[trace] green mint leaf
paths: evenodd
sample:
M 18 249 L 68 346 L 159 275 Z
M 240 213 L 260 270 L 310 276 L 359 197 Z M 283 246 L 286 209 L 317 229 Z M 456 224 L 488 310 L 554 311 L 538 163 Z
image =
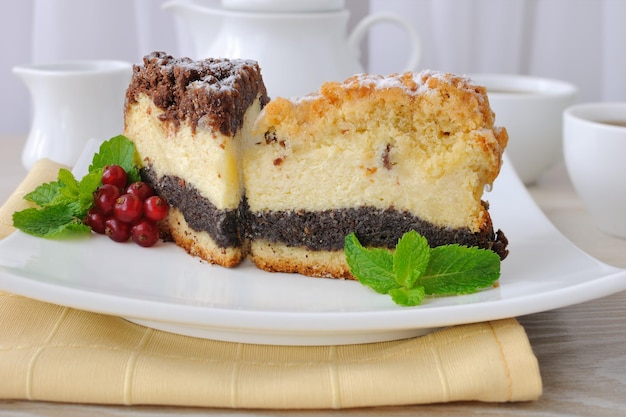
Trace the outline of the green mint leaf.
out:
M 93 172 L 102 169 L 106 166 L 115 164 L 120 166 L 125 169 L 132 183 L 140 180 L 139 169 L 136 167 L 140 165 L 136 151 L 135 144 L 123 135 L 118 135 L 103 143 L 100 147 L 98 152 L 94 156 L 91 164 L 89 168 L 89 172 Z
M 395 274 L 395 278 L 399 286 L 411 289 L 426 269 L 428 265 L 430 257 L 430 248 L 426 239 L 413 230 L 404 234 L 397 243 L 393 257 L 393 269 Z
M 75 217 L 81 219 L 85 219 L 89 210 L 93 205 L 94 200 L 92 194 L 86 195 L 80 194 L 76 200 L 69 204 L 73 212 Z
M 393 256 L 391 252 L 383 249 L 368 249 L 363 247 L 358 240 L 354 233 L 346 236 L 344 249 L 346 256 L 346 261 L 350 268 L 351 272 L 361 283 L 370 287 L 375 291 L 382 294 L 386 294 L 391 289 L 398 287 L 393 270 Z
M 500 276 L 500 258 L 495 252 L 475 247 L 469 247 L 457 245 L 445 245 L 432 249 L 430 261 L 427 269 L 420 279 L 419 285 L 423 285 L 427 294 L 446 295 L 469 294 L 492 285 Z
M 383 294 L 389 294 L 396 304 L 404 306 L 415 306 L 421 304 L 426 295 L 456 295 L 473 293 L 492 285 L 499 279 L 501 259 L 495 252 L 475 247 L 468 247 L 455 244 L 430 248 L 426 239 L 414 231 L 410 231 L 400 238 L 394 252 L 377 248 L 364 248 L 353 233 L 346 237 L 344 250 L 351 273 L 362 283 Z
M 58 237 L 66 232 L 77 231 L 88 231 L 91 229 L 82 223 L 79 219 L 75 217 L 71 207 L 64 205 L 56 205 L 52 206 L 47 206 L 39 209 L 31 208 L 20 211 L 13 214 L 13 223 L 15 227 L 26 233 L 39 237 L 48 237 L 46 238 Z
M 81 179 L 78 185 L 78 194 L 75 208 L 77 217 L 84 218 L 89 210 L 94 204 L 94 194 L 101 184 L 102 170 L 96 170 L 87 174 Z
M 77 180 L 74 176 L 72 172 L 64 168 L 60 168 L 58 174 L 58 181 L 62 187 L 70 190 L 74 192 L 78 193 L 78 186 L 79 184 Z
M 101 184 L 102 170 L 95 170 L 94 172 L 90 172 L 83 177 L 78 184 L 78 189 L 80 194 L 88 194 L 92 195 L 98 188 Z
M 389 294 L 394 302 L 399 305 L 406 306 L 416 306 L 421 304 L 425 296 L 425 291 L 424 287 L 417 286 L 409 289 L 404 287 L 391 289 L 389 292 Z
M 78 197 L 80 193 L 79 187 L 79 183 L 70 171 L 64 168 L 60 168 L 58 175 L 58 180 L 61 185 L 59 192 L 60 196 L 55 199 L 51 204 L 70 204 L 77 201 Z
M 49 204 L 55 200 L 60 194 L 59 189 L 63 186 L 57 181 L 53 181 L 55 182 L 46 183 L 39 186 L 32 191 L 24 196 L 25 200 L 32 202 L 40 206 L 45 206 Z

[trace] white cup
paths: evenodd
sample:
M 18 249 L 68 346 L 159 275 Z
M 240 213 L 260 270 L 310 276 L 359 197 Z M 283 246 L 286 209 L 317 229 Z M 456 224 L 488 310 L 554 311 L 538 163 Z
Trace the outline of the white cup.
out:
M 123 117 L 125 93 L 132 75 L 132 64 L 121 61 L 99 60 L 85 60 L 44 64 L 24 65 L 13 68 L 14 73 L 21 78 L 30 91 L 33 104 L 33 115 L 30 132 L 22 154 L 23 165 L 29 170 L 38 159 L 45 158 L 73 167 L 87 141 L 93 138 L 104 140 L 123 132 Z
M 626 102 L 616 103 L 603 102 L 579 104 L 566 109 L 563 115 L 564 137 L 564 156 L 567 170 L 574 187 L 578 194 L 584 202 L 594 222 L 601 231 L 611 235 L 626 238 Z
M 521 180 L 527 185 L 536 182 L 541 175 L 562 159 L 562 112 L 575 101 L 578 89 L 572 84 L 557 80 L 513 74 L 473 74 L 469 75 L 475 83 L 486 87 L 490 105 L 495 115 L 496 125 L 505 127 L 509 135 L 509 141 L 506 152 Z

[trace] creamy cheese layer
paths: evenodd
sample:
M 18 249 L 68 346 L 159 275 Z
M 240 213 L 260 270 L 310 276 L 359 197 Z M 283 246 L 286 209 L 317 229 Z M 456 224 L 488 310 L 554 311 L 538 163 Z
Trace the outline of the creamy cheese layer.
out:
M 265 134 L 263 141 L 247 142 L 244 153 L 243 172 L 247 198 L 251 211 L 276 210 L 301 210 L 315 211 L 365 206 L 409 211 L 416 216 L 437 226 L 456 228 L 468 227 L 477 232 L 489 219 L 481 200 L 485 185 L 491 185 L 500 170 L 502 154 L 507 141 L 506 130 L 493 126 L 493 115 L 488 104 L 485 91 L 462 78 L 424 73 L 418 76 L 409 74 L 396 77 L 391 81 L 375 83 L 356 77 L 342 84 L 326 83 L 317 94 L 297 100 L 275 99 L 266 106 L 254 128 Z
M 407 210 L 436 225 L 463 227 L 474 221 L 484 209 L 480 202 L 483 184 L 481 178 L 469 165 L 478 157 L 468 141 L 459 141 L 451 145 L 451 149 L 426 153 L 415 139 L 398 132 L 390 133 L 377 128 L 375 136 L 366 132 L 357 133 L 349 142 L 343 138 L 329 136 L 326 141 L 304 141 L 278 137 L 278 142 L 254 145 L 246 148 L 243 165 L 244 179 L 249 206 L 252 211 L 300 209 L 314 211 L 366 206 L 384 209 L 390 207 L 400 210 Z
M 240 165 L 241 153 L 241 144 L 244 135 L 249 135 L 251 125 L 259 114 L 261 106 L 258 97 L 245 113 L 243 127 L 237 131 L 234 137 L 226 136 L 217 131 L 209 131 L 199 125 L 194 134 L 190 126 L 181 123 L 177 130 L 173 123 L 163 123 L 158 116 L 164 112 L 153 104 L 148 95 L 143 94 L 127 109 L 125 134 L 135 143 L 139 154 L 145 165 L 151 165 L 159 177 L 169 175 L 184 179 L 186 183 L 197 189 L 201 195 L 207 198 L 219 209 L 233 209 L 238 207 L 243 191 Z

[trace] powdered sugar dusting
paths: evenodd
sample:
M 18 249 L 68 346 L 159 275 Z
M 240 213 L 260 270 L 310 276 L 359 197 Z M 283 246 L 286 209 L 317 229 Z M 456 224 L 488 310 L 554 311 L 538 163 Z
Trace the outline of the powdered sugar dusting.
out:
M 165 71 L 173 73 L 176 68 L 181 69 L 186 72 L 195 75 L 194 79 L 189 82 L 189 88 L 205 88 L 209 91 L 236 91 L 238 87 L 236 84 L 238 75 L 258 65 L 257 61 L 246 59 L 227 59 L 209 58 L 202 60 L 195 60 L 185 57 L 178 59 L 158 53 L 153 53 L 148 56 L 149 59 L 154 59 Z
M 431 87 L 431 85 L 437 86 L 443 83 L 454 86 L 457 88 L 467 90 L 474 90 L 478 87 L 467 77 L 444 72 L 426 69 L 419 72 L 410 72 L 399 74 L 393 74 L 385 76 L 376 74 L 363 73 L 354 75 L 346 80 L 341 84 L 344 88 L 349 89 L 366 88 L 379 90 L 394 89 L 402 89 L 407 95 L 421 95 L 435 92 L 436 87 Z M 293 97 L 289 100 L 295 103 L 314 100 L 320 97 L 321 92 L 315 92 L 302 97 Z
M 408 94 L 417 95 L 426 93 L 435 90 L 429 86 L 429 79 L 437 79 L 437 84 L 444 83 L 460 88 L 467 87 L 474 88 L 469 78 L 439 71 L 429 70 L 424 70 L 418 72 L 399 74 L 394 74 L 387 76 L 368 74 L 359 74 L 350 79 L 346 86 L 350 87 L 352 83 L 357 83 L 363 86 L 378 89 L 402 88 Z

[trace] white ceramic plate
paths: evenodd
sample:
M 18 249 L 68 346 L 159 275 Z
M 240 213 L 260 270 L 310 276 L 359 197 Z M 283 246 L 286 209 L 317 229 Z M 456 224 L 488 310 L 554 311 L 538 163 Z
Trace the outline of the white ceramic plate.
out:
M 507 161 L 492 193 L 486 194 L 495 227 L 502 229 L 510 240 L 510 256 L 503 262 L 500 286 L 471 295 L 427 299 L 420 307 L 397 307 L 389 297 L 377 294 L 357 282 L 303 277 L 299 275 L 262 272 L 248 263 L 233 269 L 208 265 L 170 243 L 160 243 L 148 250 L 131 243 L 119 245 L 100 235 L 61 241 L 39 239 L 17 232 L 0 242 L 0 288 L 36 299 L 85 310 L 125 317 L 131 321 L 166 331 L 203 338 L 251 343 L 299 345 L 346 344 L 391 340 L 416 336 L 444 326 L 511 317 L 553 309 L 602 297 L 626 289 L 626 271 L 603 264 L 578 249 L 558 232 L 534 203 Z

